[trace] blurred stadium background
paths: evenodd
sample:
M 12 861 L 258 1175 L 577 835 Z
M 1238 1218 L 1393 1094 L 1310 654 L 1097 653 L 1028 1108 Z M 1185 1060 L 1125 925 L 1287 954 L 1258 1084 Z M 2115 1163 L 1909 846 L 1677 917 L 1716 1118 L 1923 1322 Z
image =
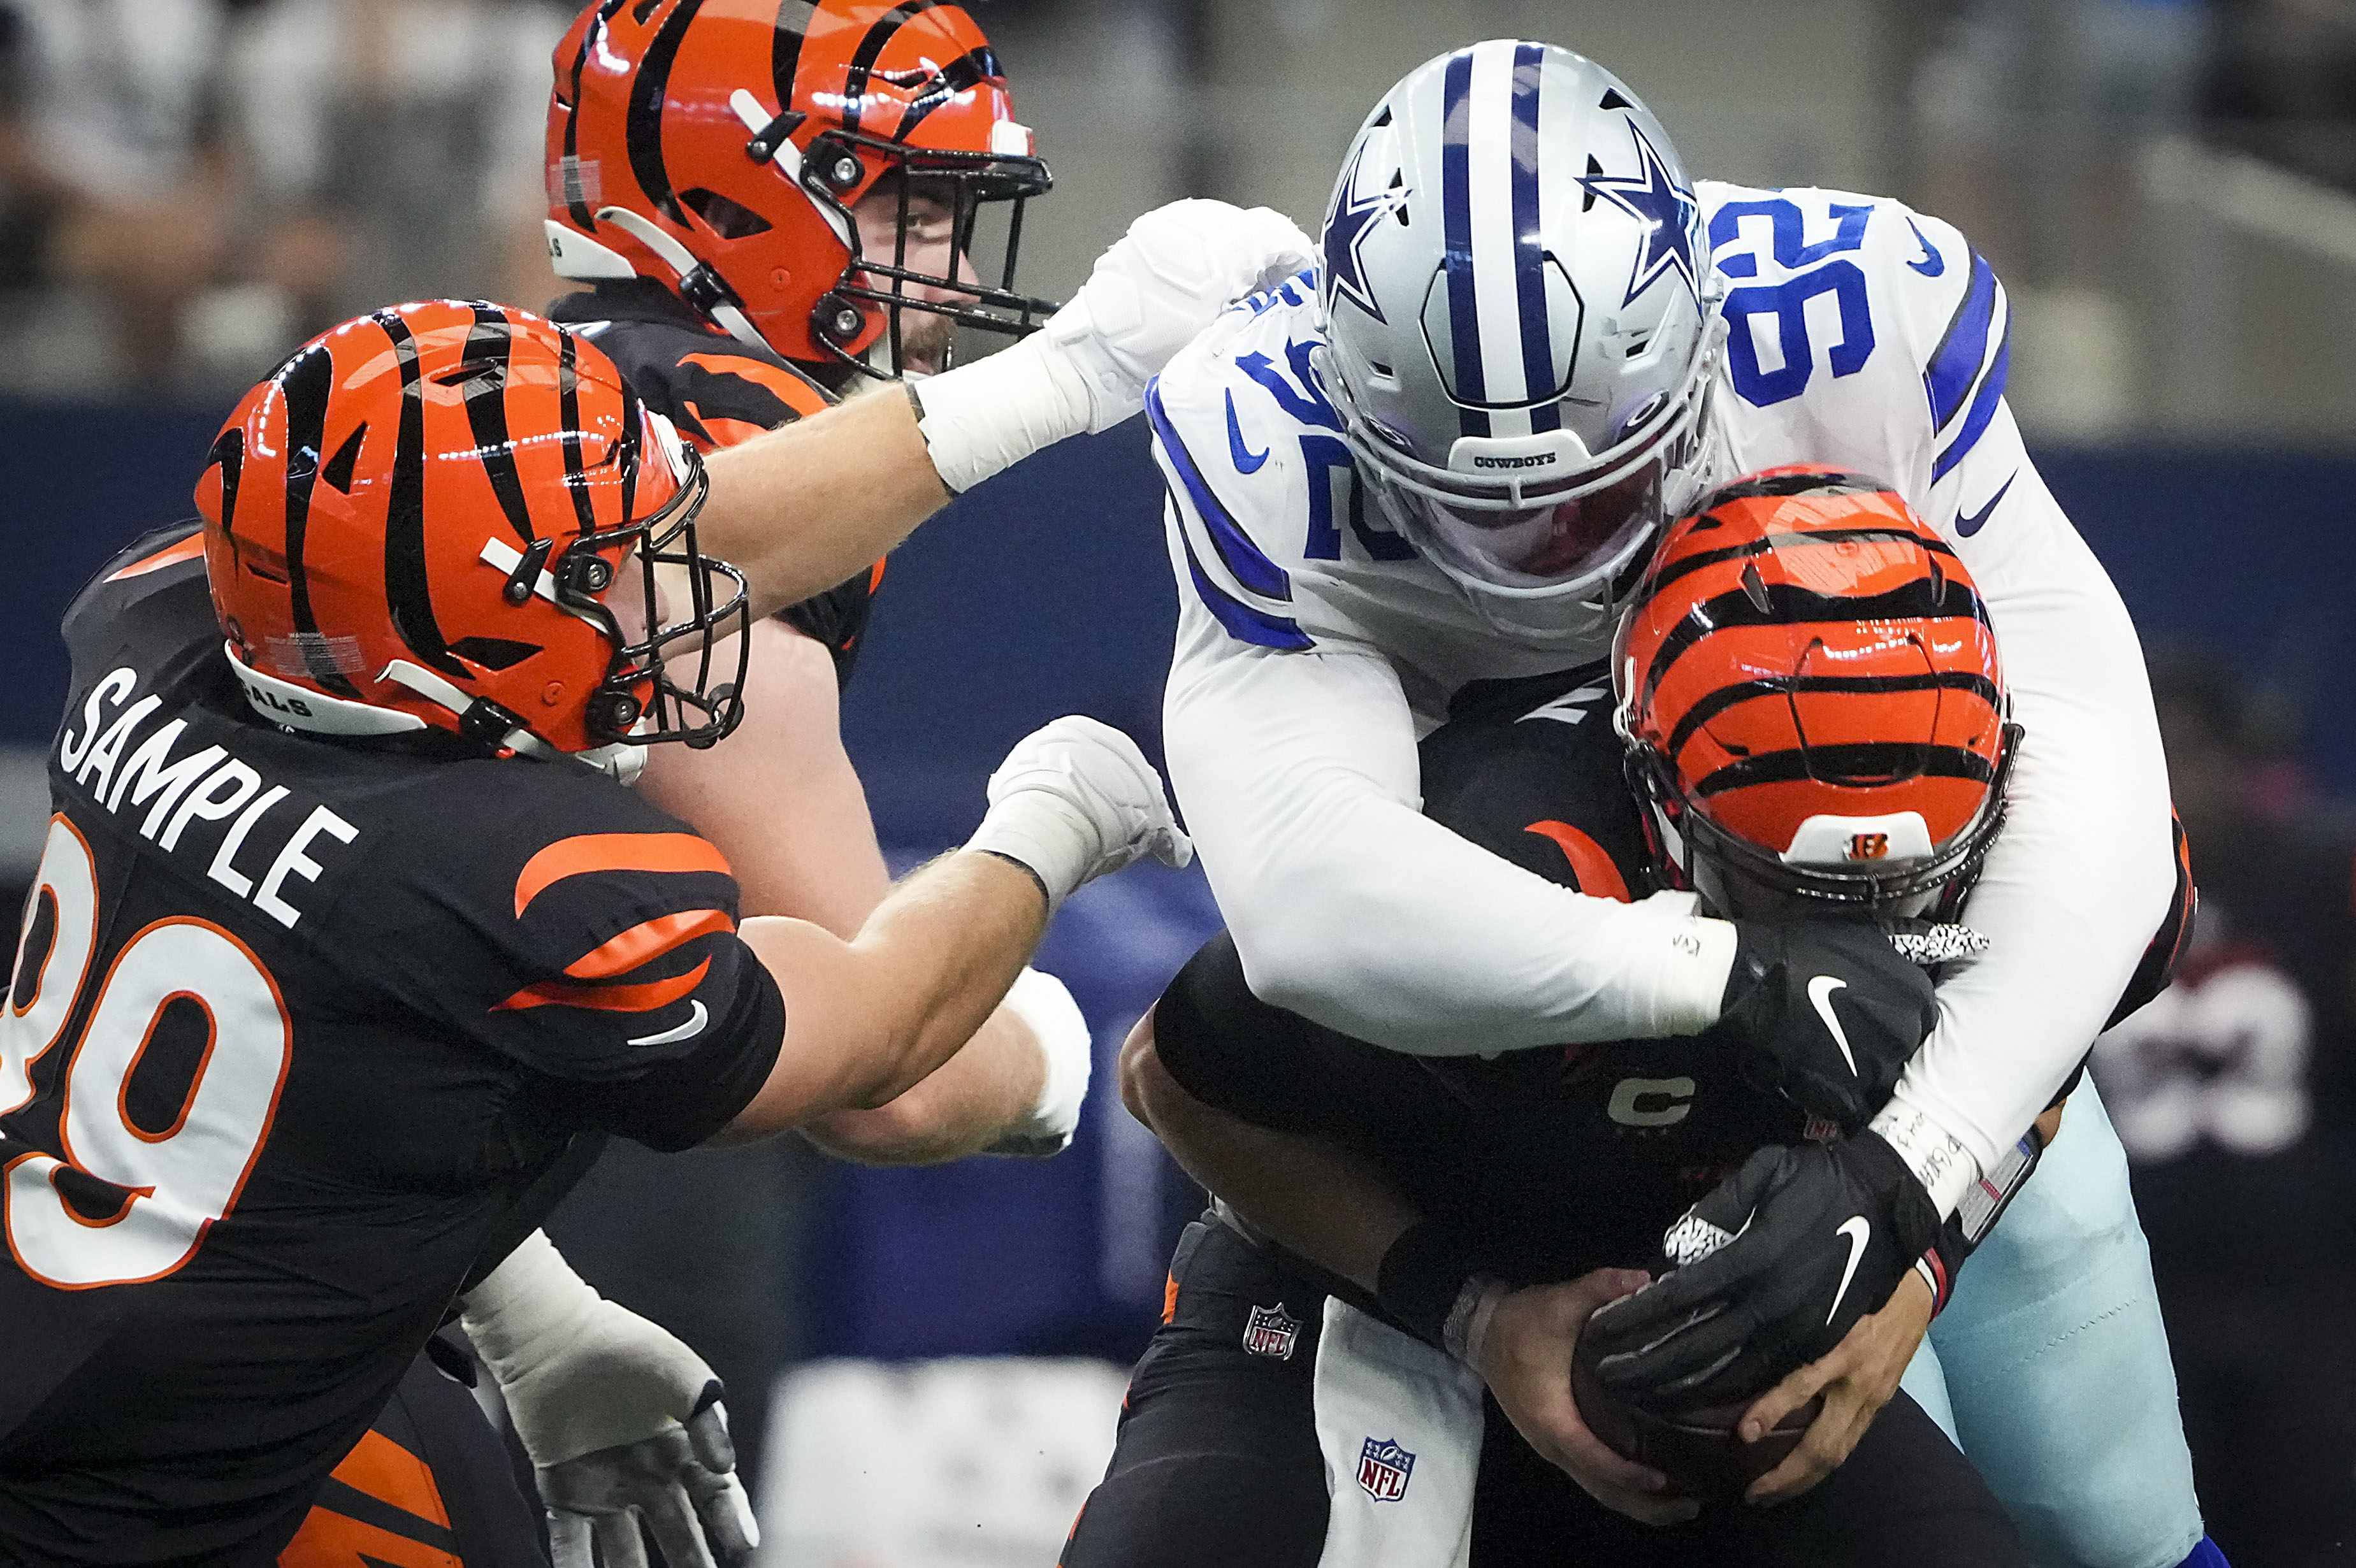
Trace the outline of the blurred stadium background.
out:
M 1648 97 L 1700 176 L 1891 193 L 1961 223 L 2006 279 L 2017 310 L 2011 399 L 2049 479 L 2136 609 L 2160 684 L 2174 772 L 2205 894 L 2197 956 L 2174 993 L 2099 1049 L 2096 1071 L 2134 1156 L 2213 1532 L 2244 1566 L 2356 1561 L 2356 1352 L 2344 1323 L 2356 1268 L 2356 917 L 2351 916 L 2356 642 L 2345 564 L 2356 473 L 2356 0 L 973 0 L 1059 182 L 1026 231 L 1025 287 L 1061 295 L 1138 210 L 1187 194 L 1274 205 L 1313 228 L 1347 137 L 1376 94 L 1420 59 L 1476 37 L 1524 33 L 1590 52 Z M 17 659 L 0 692 L 0 884 L 29 877 L 46 815 L 42 759 L 65 683 L 55 619 L 94 564 L 139 531 L 182 517 L 203 447 L 237 393 L 312 331 L 391 298 L 477 293 L 539 306 L 558 291 L 541 246 L 541 133 L 552 48 L 573 7 L 545 0 L 0 0 L 0 595 Z M 784 1149 L 716 1174 L 704 1230 L 755 1264 L 732 1295 L 691 1276 L 632 1303 L 659 1318 L 744 1326 L 743 1347 L 703 1339 L 759 1452 L 772 1564 L 1045 1564 L 1108 1450 L 1122 1372 L 1155 1318 L 1169 1241 L 1199 1198 L 1116 1104 L 1103 1073 L 1078 1144 L 1046 1166 L 980 1161 L 928 1172 L 858 1171 Z M 981 780 L 1006 743 L 1055 712 L 1091 711 L 1151 740 L 1173 608 L 1141 427 L 1047 453 L 971 495 L 896 556 L 844 720 L 887 847 L 910 860 L 958 840 L 979 816 Z M 1137 872 L 1074 899 L 1044 953 L 1090 1013 L 1102 1061 L 1216 917 L 1199 877 Z M 576 1199 L 563 1240 L 586 1274 L 684 1216 L 630 1206 L 633 1165 L 616 1159 Z M 766 1437 L 761 1396 L 781 1336 L 794 1361 Z

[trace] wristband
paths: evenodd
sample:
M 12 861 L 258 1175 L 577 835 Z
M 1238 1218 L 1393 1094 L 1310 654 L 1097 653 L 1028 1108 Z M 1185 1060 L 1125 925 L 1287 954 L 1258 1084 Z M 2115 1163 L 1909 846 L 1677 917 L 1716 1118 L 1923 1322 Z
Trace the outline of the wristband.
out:
M 1956 1238 L 1950 1235 L 1954 1222 L 1951 1219 L 1943 1229 L 1940 1236 L 1914 1264 L 1914 1270 L 1924 1281 L 1933 1293 L 1932 1317 L 1935 1318 L 1944 1309 L 1951 1296 L 1955 1271 L 1963 1255 L 1956 1246 Z
M 1378 1267 L 1375 1291 L 1378 1303 L 1396 1322 L 1430 1345 L 1447 1349 L 1447 1327 L 1480 1264 L 1456 1232 L 1422 1219 L 1405 1231 L 1387 1251 Z
M 1466 1280 L 1443 1326 L 1442 1347 L 1452 1358 L 1468 1366 L 1475 1366 L 1496 1307 L 1511 1287 L 1493 1276 L 1476 1275 Z
M 921 414 L 918 424 L 940 480 L 952 493 L 961 494 L 1040 449 L 1088 429 L 1091 407 L 1087 384 L 1066 353 L 1044 332 L 1033 334 L 991 357 L 929 377 L 912 397 Z

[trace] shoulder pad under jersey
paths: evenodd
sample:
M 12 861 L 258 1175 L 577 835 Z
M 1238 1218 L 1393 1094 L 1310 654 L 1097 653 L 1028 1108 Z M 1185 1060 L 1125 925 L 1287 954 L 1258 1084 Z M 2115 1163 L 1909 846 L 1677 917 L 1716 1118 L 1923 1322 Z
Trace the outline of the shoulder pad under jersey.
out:
M 1729 417 L 1740 467 L 1803 460 L 1835 463 L 1892 482 L 1934 524 L 1952 523 L 1954 507 L 1933 505 L 1930 492 L 1974 450 L 1998 413 L 2008 368 L 2008 306 L 1993 270 L 1954 227 L 1888 198 L 1817 188 L 1754 189 L 1703 181 L 1698 186 L 1715 270 L 1726 285 L 1726 379 L 1733 393 Z
M 1361 484 L 1316 363 L 1323 337 L 1306 275 L 1236 306 L 1177 357 L 1147 391 L 1155 454 L 1168 484 L 1171 552 L 1182 595 L 1192 595 L 1236 641 L 1278 650 L 1305 650 L 1330 641 L 1371 647 L 1408 666 L 1431 665 L 1441 692 L 1482 674 L 1522 674 L 1545 665 L 1488 669 L 1485 652 L 1497 639 L 1460 592 L 1393 529 L 1380 505 Z

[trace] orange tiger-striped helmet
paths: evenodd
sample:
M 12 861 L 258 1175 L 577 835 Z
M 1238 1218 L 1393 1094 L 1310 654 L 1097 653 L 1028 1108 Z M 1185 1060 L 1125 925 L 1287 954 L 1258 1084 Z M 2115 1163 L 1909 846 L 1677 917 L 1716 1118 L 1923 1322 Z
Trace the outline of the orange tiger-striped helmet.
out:
M 1665 854 L 1719 908 L 1748 881 L 1785 896 L 1869 903 L 1886 912 L 1910 913 L 1966 882 L 2002 823 L 2005 782 L 2017 744 L 1993 633 L 1973 579 L 1953 550 L 1884 484 L 1811 464 L 1770 470 L 1723 486 L 1670 528 L 1616 637 L 1613 666 L 1633 783 L 1652 806 Z
M 713 642 L 744 627 L 746 587 L 740 573 L 696 551 L 694 522 L 705 489 L 700 461 L 633 394 L 603 352 L 540 317 L 492 304 L 438 301 L 399 305 L 344 324 L 305 346 L 246 396 L 218 436 L 197 487 L 212 599 L 250 701 L 264 717 L 296 729 L 343 736 L 452 730 L 499 751 L 585 753 L 617 766 L 626 746 L 676 739 L 709 745 L 728 732 L 740 714 L 741 656 L 730 683 L 714 682 Z M 659 565 L 683 569 L 693 602 L 683 620 L 648 616 Z
M 732 336 L 803 362 L 843 361 L 868 369 L 864 356 L 888 335 L 896 375 L 902 311 L 926 310 L 980 329 L 1021 335 L 1055 306 L 1013 293 L 1023 201 L 1052 186 L 1029 129 L 1016 122 L 1004 76 L 986 37 L 959 6 L 918 0 L 599 0 L 585 8 L 558 48 L 547 141 L 550 245 L 559 274 L 579 280 L 641 276 L 660 282 Z M 955 229 L 946 276 L 906 268 L 906 197 L 925 190 L 942 195 Z M 863 257 L 851 207 L 891 179 L 903 198 L 898 254 Z M 961 278 L 981 203 L 1012 201 L 996 285 Z M 956 294 L 938 301 L 908 293 L 911 285 Z

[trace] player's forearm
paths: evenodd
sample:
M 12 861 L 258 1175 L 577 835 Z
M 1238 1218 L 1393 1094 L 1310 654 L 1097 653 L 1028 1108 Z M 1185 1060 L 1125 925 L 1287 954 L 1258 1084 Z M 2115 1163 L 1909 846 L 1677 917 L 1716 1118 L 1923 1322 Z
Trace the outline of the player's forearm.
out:
M 2091 1045 L 2167 908 L 2175 889 L 2166 773 L 2135 630 L 2111 583 L 2029 470 L 2018 481 L 2049 515 L 2006 519 L 2046 529 L 2032 555 L 1982 574 L 2023 740 L 2010 790 L 2008 816 L 1964 914 L 1991 939 L 1990 951 L 1939 987 L 1940 1024 L 1899 1085 L 1900 1106 L 1912 1106 L 1961 1143 L 1984 1170 L 2021 1134 Z
M 841 583 L 886 553 L 949 500 L 908 398 L 898 388 L 887 388 L 712 454 L 706 461 L 712 490 L 698 520 L 698 547 L 704 554 L 736 564 L 751 582 L 752 613 L 757 618 Z
M 890 891 L 891 884 L 862 785 L 842 748 L 835 665 L 823 645 L 773 618 L 754 624 L 746 679 L 744 720 L 728 739 L 705 751 L 681 746 L 649 747 L 640 795 L 685 820 L 722 851 L 738 882 L 743 913 L 804 919 L 850 940 Z
M 952 1161 L 985 1150 L 1032 1114 L 1045 1089 L 1045 1065 L 1040 1048 L 1028 1027 L 1011 1008 L 1001 1005 L 947 1063 L 888 1104 L 872 1110 L 847 1110 L 819 1119 L 802 1129 L 810 1142 L 835 1157 L 871 1165 L 917 1166 Z
M 1261 1128 L 1194 1098 L 1166 1071 L 1154 1050 L 1151 1014 L 1124 1045 L 1121 1061 L 1121 1093 L 1130 1113 L 1152 1130 L 1193 1179 L 1224 1200 L 1279 1244 L 1373 1293 L 1385 1254 L 1420 1215 L 1386 1176 L 1360 1157 L 1320 1138 Z
M 939 859 L 901 883 L 849 944 L 805 922 L 755 919 L 744 923 L 743 937 L 779 981 L 787 1019 L 777 1067 L 734 1129 L 750 1136 L 782 1130 L 839 1110 L 876 1108 L 898 1097 L 949 1060 L 999 1005 L 1034 948 L 1045 926 L 1046 902 L 1031 873 L 995 856 L 962 851 Z
M 1324 1025 L 1395 1051 L 1440 1055 L 1695 1032 L 1716 1019 L 1734 948 L 1731 926 L 1691 917 L 1685 900 L 1627 905 L 1579 894 L 1514 866 L 1421 816 L 1412 722 L 1393 677 L 1365 655 L 1239 655 L 1191 663 L 1183 655 L 1171 683 L 1164 729 L 1172 776 L 1255 993 Z

